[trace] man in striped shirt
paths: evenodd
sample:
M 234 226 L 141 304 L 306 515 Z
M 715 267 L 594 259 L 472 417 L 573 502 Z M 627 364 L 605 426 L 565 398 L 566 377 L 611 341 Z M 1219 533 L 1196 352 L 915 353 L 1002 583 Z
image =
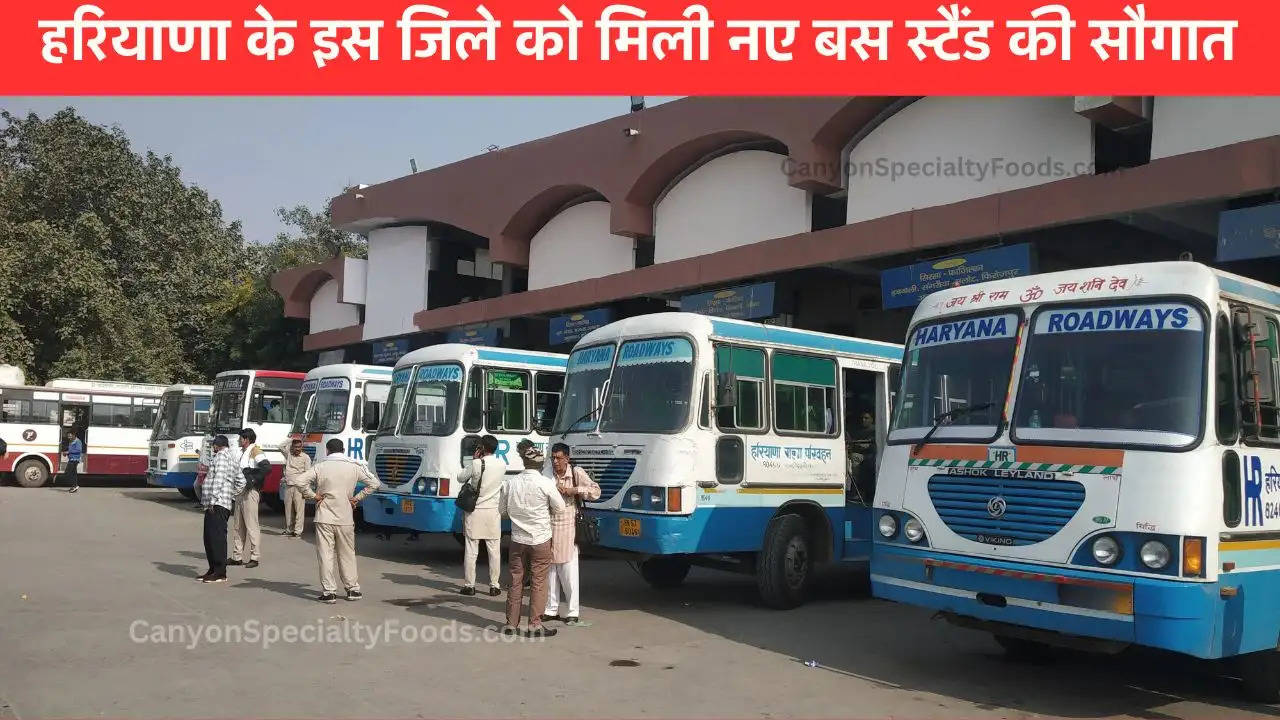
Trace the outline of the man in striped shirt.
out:
M 205 507 L 204 520 L 204 541 L 209 570 L 198 579 L 206 583 L 227 582 L 227 524 L 234 506 L 233 498 L 237 497 L 245 488 L 246 481 L 235 453 L 230 450 L 228 439 L 222 435 L 216 435 L 211 443 L 213 453 L 203 485 L 201 497 Z

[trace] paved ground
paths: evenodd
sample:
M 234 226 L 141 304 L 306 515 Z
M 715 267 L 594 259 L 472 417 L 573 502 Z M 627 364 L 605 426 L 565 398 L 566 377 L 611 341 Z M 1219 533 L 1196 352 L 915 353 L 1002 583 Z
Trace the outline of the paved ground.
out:
M 509 644 L 480 630 L 501 623 L 502 599 L 457 596 L 460 551 L 451 537 L 381 542 L 362 534 L 358 540 L 365 601 L 327 606 L 314 602 L 316 569 L 312 541 L 279 538 L 280 516 L 264 514 L 264 565 L 252 571 L 236 569 L 228 585 L 206 586 L 192 580 L 204 567 L 198 512 L 171 490 L 88 486 L 79 493 L 2 487 L 0 496 L 0 718 L 85 717 L 708 717 L 1019 717 L 1047 715 L 1087 718 L 1126 716 L 1148 719 L 1280 715 L 1277 709 L 1238 702 L 1235 684 L 1207 665 L 1142 652 L 1111 658 L 1066 655 L 1045 666 L 1022 666 L 1006 660 L 986 636 L 931 621 L 925 612 L 871 600 L 851 573 L 827 577 L 814 602 L 796 611 L 778 612 L 756 607 L 751 579 L 696 569 L 684 587 L 664 594 L 649 590 L 625 564 L 590 560 L 584 566 L 586 628 L 568 629 L 541 644 Z M 291 632 L 348 634 L 349 642 L 261 642 L 269 631 Z M 180 636 L 165 644 L 149 640 L 170 625 L 208 628 L 195 644 Z M 373 644 L 353 637 L 357 627 L 398 627 L 401 636 Z M 224 625 L 240 629 L 242 642 L 210 642 Z

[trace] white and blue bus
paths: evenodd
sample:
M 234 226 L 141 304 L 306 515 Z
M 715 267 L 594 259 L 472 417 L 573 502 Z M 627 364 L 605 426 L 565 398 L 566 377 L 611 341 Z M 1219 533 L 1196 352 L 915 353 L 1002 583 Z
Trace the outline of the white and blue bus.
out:
M 196 498 L 195 483 L 203 438 L 209 424 L 212 386 L 177 384 L 167 388 L 162 395 L 150 440 L 147 479 L 148 485 L 175 488 L 184 496 L 192 500 Z
M 634 557 L 645 580 L 657 588 L 680 584 L 693 563 L 755 573 L 763 601 L 785 609 L 802 603 L 816 562 L 867 560 L 871 546 L 870 507 L 877 459 L 887 423 L 892 376 L 903 352 L 898 345 L 685 313 L 661 313 L 618 321 L 588 334 L 578 342 L 569 358 L 565 396 L 552 439 L 567 438 L 573 462 L 591 472 L 603 490 L 600 500 L 587 506 L 599 525 L 602 546 Z
M 1280 289 L 1188 261 L 1105 267 L 1003 280 L 940 291 L 921 302 L 910 329 L 898 405 L 880 471 L 876 501 L 877 542 L 872 559 L 872 586 L 875 596 L 933 609 L 957 624 L 989 632 L 1014 654 L 1038 653 L 1052 645 L 1113 651 L 1135 644 L 1207 659 L 1234 658 L 1251 694 L 1272 703 L 1280 697 L 1280 372 Z
M 457 477 L 484 434 L 492 434 L 500 440 L 496 458 L 506 463 L 512 475 L 523 469 L 514 447 L 526 438 L 543 448 L 558 407 L 564 382 L 566 355 L 456 344 L 441 344 L 414 351 L 401 358 L 395 367 L 388 400 L 374 443 L 372 466 L 384 486 L 361 505 L 366 522 L 417 532 L 461 532 L 461 514 L 456 511 Z

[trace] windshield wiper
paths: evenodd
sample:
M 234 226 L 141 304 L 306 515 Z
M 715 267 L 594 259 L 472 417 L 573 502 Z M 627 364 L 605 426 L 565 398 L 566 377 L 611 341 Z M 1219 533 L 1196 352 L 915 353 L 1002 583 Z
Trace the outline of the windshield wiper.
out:
M 973 406 L 960 408 L 937 415 L 933 420 L 933 424 L 929 431 L 913 448 L 913 455 L 918 453 L 929 441 L 937 431 L 945 424 L 950 424 L 950 421 L 967 414 L 993 408 L 996 404 L 989 402 Z
M 574 431 L 574 429 L 578 424 L 592 416 L 603 409 L 605 403 L 603 400 L 589 411 L 569 425 L 567 427 L 563 432 L 559 433 L 560 439 L 565 439 L 569 433 Z

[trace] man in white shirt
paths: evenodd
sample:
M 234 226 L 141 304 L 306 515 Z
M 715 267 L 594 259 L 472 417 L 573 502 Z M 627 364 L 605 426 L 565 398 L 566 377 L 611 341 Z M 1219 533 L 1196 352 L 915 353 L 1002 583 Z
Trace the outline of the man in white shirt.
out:
M 251 428 L 243 428 L 239 434 L 240 455 L 239 463 L 246 480 L 245 488 L 236 499 L 232 520 L 231 537 L 231 558 L 227 564 L 234 566 L 242 565 L 250 570 L 259 566 L 261 541 L 259 518 L 260 492 L 272 465 L 256 442 L 256 432 Z
M 510 571 L 512 579 L 507 601 L 507 623 L 503 630 L 505 635 L 518 632 L 522 611 L 525 573 L 532 576 L 528 635 L 546 637 L 556 634 L 557 630 L 543 627 L 542 622 L 547 596 L 547 580 L 552 558 L 552 514 L 565 510 L 565 503 L 554 482 L 542 473 L 546 458 L 534 447 L 529 447 L 521 453 L 525 468 L 523 472 L 507 480 L 500 493 L 499 511 L 511 519 Z

